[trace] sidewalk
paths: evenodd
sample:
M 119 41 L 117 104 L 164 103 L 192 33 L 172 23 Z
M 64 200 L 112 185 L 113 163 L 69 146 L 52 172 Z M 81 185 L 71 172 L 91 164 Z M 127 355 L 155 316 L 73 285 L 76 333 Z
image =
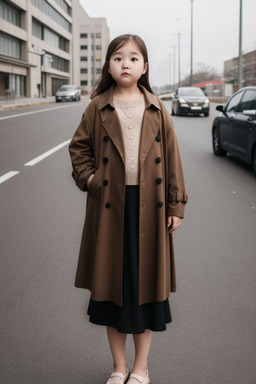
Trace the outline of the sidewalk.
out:
M 26 97 L 22 98 L 17 98 L 13 100 L 0 100 L 0 111 L 1 111 L 18 108 L 34 106 L 46 104 L 55 103 L 55 97 L 53 96 L 48 96 L 44 98 L 33 97 L 35 98 L 30 98 Z M 80 100 L 88 100 L 90 96 L 86 95 L 82 95 Z M 60 104 L 62 103 L 57 103 Z

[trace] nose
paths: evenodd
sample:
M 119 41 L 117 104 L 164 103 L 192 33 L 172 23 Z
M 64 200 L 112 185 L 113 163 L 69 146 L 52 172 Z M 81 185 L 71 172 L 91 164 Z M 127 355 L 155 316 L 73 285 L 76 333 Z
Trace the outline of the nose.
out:
M 125 69 L 129 68 L 129 62 L 126 58 L 124 61 L 123 59 L 122 68 Z

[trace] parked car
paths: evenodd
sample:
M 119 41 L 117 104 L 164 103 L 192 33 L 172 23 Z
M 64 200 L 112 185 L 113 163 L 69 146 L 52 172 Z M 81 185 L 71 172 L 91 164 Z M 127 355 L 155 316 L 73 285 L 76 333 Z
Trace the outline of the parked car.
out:
M 167 93 L 163 93 L 158 96 L 161 100 L 171 100 L 174 94 L 173 92 L 169 92 Z
M 56 102 L 65 101 L 80 101 L 81 99 L 81 90 L 76 87 L 77 86 L 71 85 L 62 85 L 55 95 Z
M 251 165 L 256 177 L 256 87 L 247 87 L 240 90 L 233 95 L 224 106 L 219 104 L 216 108 L 221 113 L 213 120 L 212 133 L 212 145 L 214 154 L 218 156 L 223 156 L 228 152 L 237 157 L 243 160 Z
M 180 115 L 191 114 L 198 115 L 203 113 L 205 116 L 209 116 L 210 103 L 208 98 L 200 88 L 194 87 L 181 87 L 177 89 L 177 90 L 172 101 L 172 115 Z

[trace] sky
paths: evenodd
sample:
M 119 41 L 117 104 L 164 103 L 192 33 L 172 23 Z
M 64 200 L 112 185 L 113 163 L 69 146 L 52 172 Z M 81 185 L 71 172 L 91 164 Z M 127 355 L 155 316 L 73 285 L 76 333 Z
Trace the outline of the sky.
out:
M 180 73 L 181 79 L 190 74 L 191 40 L 191 0 L 129 0 L 125 1 L 115 0 L 79 0 L 90 17 L 105 17 L 110 31 L 110 40 L 119 35 L 127 33 L 136 34 L 143 38 L 147 46 L 149 55 L 149 68 L 151 86 L 161 86 L 170 81 L 178 82 L 178 32 L 180 32 Z M 195 73 L 201 64 L 213 67 L 223 75 L 224 61 L 238 56 L 239 48 L 239 14 L 240 0 L 193 0 L 193 72 Z M 246 53 L 256 49 L 256 0 L 243 0 L 242 52 Z

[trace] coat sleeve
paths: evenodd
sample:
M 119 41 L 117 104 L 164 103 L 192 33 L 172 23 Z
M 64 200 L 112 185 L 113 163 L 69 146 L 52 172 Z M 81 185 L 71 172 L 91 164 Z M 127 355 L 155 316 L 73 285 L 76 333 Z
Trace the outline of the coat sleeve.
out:
M 73 169 L 72 176 L 75 181 L 77 186 L 83 191 L 87 191 L 88 189 L 86 184 L 89 177 L 96 171 L 94 165 L 93 155 L 92 136 L 92 128 L 89 123 L 87 117 L 87 109 L 83 115 L 80 123 L 73 137 L 69 146 L 69 150 Z
M 183 170 L 179 148 L 173 124 L 171 117 L 168 112 L 163 106 L 164 123 L 167 134 L 167 166 L 168 170 L 167 174 L 168 180 L 168 199 L 167 216 L 176 216 L 182 218 L 184 218 L 185 205 L 188 201 L 188 197 L 186 193 Z

